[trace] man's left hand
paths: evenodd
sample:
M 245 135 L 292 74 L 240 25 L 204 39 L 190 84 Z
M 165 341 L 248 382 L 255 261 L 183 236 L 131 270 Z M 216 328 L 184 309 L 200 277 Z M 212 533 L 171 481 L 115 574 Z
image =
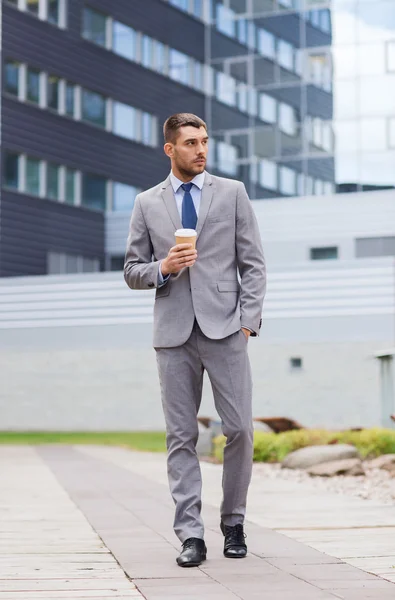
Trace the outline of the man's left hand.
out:
M 248 329 L 241 327 L 243 328 L 241 328 L 243 332 L 246 336 L 247 340 L 248 340 L 251 334 L 251 331 Z

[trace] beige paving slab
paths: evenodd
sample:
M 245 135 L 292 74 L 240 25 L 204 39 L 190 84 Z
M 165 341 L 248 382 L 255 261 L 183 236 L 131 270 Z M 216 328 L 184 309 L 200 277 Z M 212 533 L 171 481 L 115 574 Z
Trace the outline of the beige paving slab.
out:
M 24 446 L 0 446 L 1 479 L 0 484 L 0 600 L 50 600 L 94 598 L 108 599 L 115 598 L 143 598 L 136 587 L 126 576 L 110 552 L 62 487 L 48 467 L 40 458 L 34 449 Z
M 395 582 L 394 572 L 395 560 L 395 507 L 390 505 L 343 495 L 318 489 L 307 483 L 263 478 L 261 474 L 253 473 L 249 494 L 247 519 L 253 523 L 276 530 L 321 552 L 340 559 L 369 573 L 373 573 Z M 126 449 L 95 446 L 78 446 L 79 451 L 93 457 L 99 458 L 157 482 L 168 484 L 164 454 L 136 453 Z M 201 462 L 203 480 L 203 502 L 219 508 L 222 494 L 221 487 L 222 466 Z

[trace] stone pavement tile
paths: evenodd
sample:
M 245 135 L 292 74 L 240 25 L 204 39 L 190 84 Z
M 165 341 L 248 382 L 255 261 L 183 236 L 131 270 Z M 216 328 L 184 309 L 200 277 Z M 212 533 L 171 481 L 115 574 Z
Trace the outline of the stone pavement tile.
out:
M 383 579 L 377 578 L 373 580 L 367 580 L 362 578 L 357 580 L 349 579 L 351 580 L 311 580 L 312 583 L 321 589 L 330 591 L 336 593 L 338 589 L 347 590 L 351 590 L 355 589 L 364 590 L 378 590 L 377 594 L 384 590 L 392 591 L 395 600 L 395 588 L 394 584 Z
M 135 584 L 147 600 L 160 600 L 164 597 L 172 597 L 176 600 L 190 600 L 190 598 L 197 598 L 200 600 L 211 598 L 218 600 L 234 600 L 238 597 L 223 586 L 212 579 L 206 578 L 205 580 L 191 581 L 187 581 L 184 579 L 175 580 L 157 579 L 151 580 L 135 580 Z
M 393 590 L 387 589 L 380 589 L 350 590 L 339 589 L 335 590 L 331 590 L 331 593 L 342 600 L 394 600 L 395 596 Z
M 380 579 L 373 575 L 360 570 L 345 563 L 339 564 L 307 565 L 291 565 L 286 569 L 289 573 L 301 579 L 310 581 L 331 580 L 335 581 L 352 580 L 365 580 L 380 581 Z M 395 586 L 394 588 L 394 598 L 395 596 Z

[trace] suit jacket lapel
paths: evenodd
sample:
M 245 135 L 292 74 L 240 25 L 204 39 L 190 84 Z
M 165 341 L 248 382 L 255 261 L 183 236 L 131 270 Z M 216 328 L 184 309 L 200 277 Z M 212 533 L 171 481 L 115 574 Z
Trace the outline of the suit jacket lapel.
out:
M 213 196 L 213 185 L 212 178 L 210 174 L 206 172 L 206 176 L 202 190 L 201 199 L 198 218 L 197 225 L 197 236 L 198 238 L 202 229 L 207 216 L 209 211 Z
M 178 211 L 173 189 L 169 177 L 164 182 L 162 188 L 162 197 L 163 199 L 170 217 L 176 230 L 182 227 L 180 216 Z

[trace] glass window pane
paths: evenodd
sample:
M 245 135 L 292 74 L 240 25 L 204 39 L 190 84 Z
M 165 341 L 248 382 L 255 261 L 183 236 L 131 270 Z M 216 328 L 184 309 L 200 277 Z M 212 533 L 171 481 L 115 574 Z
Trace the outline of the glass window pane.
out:
M 294 69 L 293 50 L 293 46 L 287 42 L 283 40 L 278 40 L 278 61 L 281 66 L 287 69 L 292 71 Z
M 138 140 L 137 129 L 137 109 L 119 102 L 113 102 L 113 132 L 123 137 L 133 140 Z
M 190 60 L 188 56 L 174 49 L 170 49 L 169 56 L 170 61 L 169 68 L 169 76 L 173 79 L 181 83 L 188 85 L 189 83 L 189 66 Z
M 310 248 L 310 256 L 311 260 L 332 260 L 338 258 L 338 247 L 323 247 L 321 248 Z
M 236 33 L 235 19 L 235 15 L 234 11 L 227 7 L 222 4 L 217 4 L 217 13 L 216 26 L 218 30 L 225 35 L 232 37 L 235 37 Z
M 117 182 L 113 183 L 113 211 L 120 212 L 126 212 L 130 213 L 133 207 L 136 194 L 137 194 L 137 189 L 133 186 Z
M 30 101 L 39 104 L 40 80 L 40 71 L 32 68 L 28 68 L 27 73 L 27 99 Z
M 144 35 L 142 38 L 142 59 L 141 61 L 144 66 L 148 68 L 153 68 L 153 54 L 152 39 L 149 37 Z
M 161 42 L 155 41 L 154 44 L 154 49 L 153 68 L 160 73 L 165 74 L 166 72 L 166 55 L 165 46 Z
M 101 95 L 96 93 L 85 90 L 83 90 L 82 95 L 82 118 L 83 120 L 101 127 L 105 128 L 106 124 L 106 102 L 105 98 Z
M 82 174 L 82 205 L 89 208 L 104 211 L 106 210 L 106 196 L 107 180 L 103 177 L 87 174 Z
M 287 167 L 280 167 L 280 190 L 283 194 L 288 195 L 295 195 L 296 191 L 296 172 L 291 169 Z
M 33 195 L 39 195 L 40 187 L 40 161 L 32 158 L 27 158 L 26 163 L 26 192 Z
M 276 113 L 277 111 L 277 103 L 275 99 L 270 96 L 266 94 L 260 94 L 260 110 L 259 115 L 261 119 L 267 122 L 271 123 L 275 123 L 277 119 Z
M 143 113 L 142 116 L 142 142 L 147 145 L 152 145 L 153 137 L 153 126 L 152 119 L 151 115 L 147 113 Z
M 15 61 L 7 61 L 5 71 L 5 88 L 7 92 L 12 94 L 18 97 L 19 91 L 19 72 L 20 64 Z
M 237 149 L 233 146 L 224 142 L 219 141 L 217 144 L 218 162 L 217 168 L 224 173 L 231 175 L 236 176 L 238 172 L 238 168 L 237 159 L 238 158 Z
M 51 108 L 58 111 L 59 105 L 59 78 L 54 76 L 48 76 L 47 89 L 47 104 L 48 108 Z
M 47 0 L 48 4 L 48 12 L 47 17 L 48 21 L 56 25 L 59 23 L 59 0 Z
M 35 15 L 38 15 L 39 9 L 39 0 L 26 0 L 26 10 L 31 13 Z
M 90 8 L 85 8 L 83 15 L 83 37 L 88 40 L 104 47 L 106 46 L 106 24 L 107 16 L 97 11 Z
M 258 52 L 263 56 L 274 59 L 275 57 L 275 36 L 267 31 L 263 29 L 258 29 Z
M 66 91 L 65 110 L 67 115 L 72 117 L 74 116 L 75 106 L 75 89 L 74 85 L 66 83 Z
M 114 21 L 113 24 L 113 51 L 119 55 L 131 60 L 135 61 L 137 53 L 136 51 L 137 37 L 135 30 L 121 23 Z
M 48 163 L 47 168 L 47 176 L 46 197 L 51 199 L 58 200 L 59 198 L 59 166 L 54 164 Z
M 65 202 L 68 204 L 75 205 L 75 190 L 76 172 L 72 169 L 66 168 L 66 181 L 65 198 Z
M 234 107 L 236 103 L 236 83 L 235 79 L 221 72 L 217 72 L 216 76 L 217 92 L 217 98 L 224 103 Z
M 261 160 L 259 166 L 259 181 L 261 186 L 274 191 L 277 190 L 277 167 L 276 163 L 266 160 Z
M 5 158 L 4 179 L 6 187 L 18 189 L 19 181 L 19 156 L 16 154 L 6 152 Z
M 279 124 L 281 131 L 289 135 L 296 135 L 296 121 L 294 109 L 290 106 L 280 102 L 279 109 Z

